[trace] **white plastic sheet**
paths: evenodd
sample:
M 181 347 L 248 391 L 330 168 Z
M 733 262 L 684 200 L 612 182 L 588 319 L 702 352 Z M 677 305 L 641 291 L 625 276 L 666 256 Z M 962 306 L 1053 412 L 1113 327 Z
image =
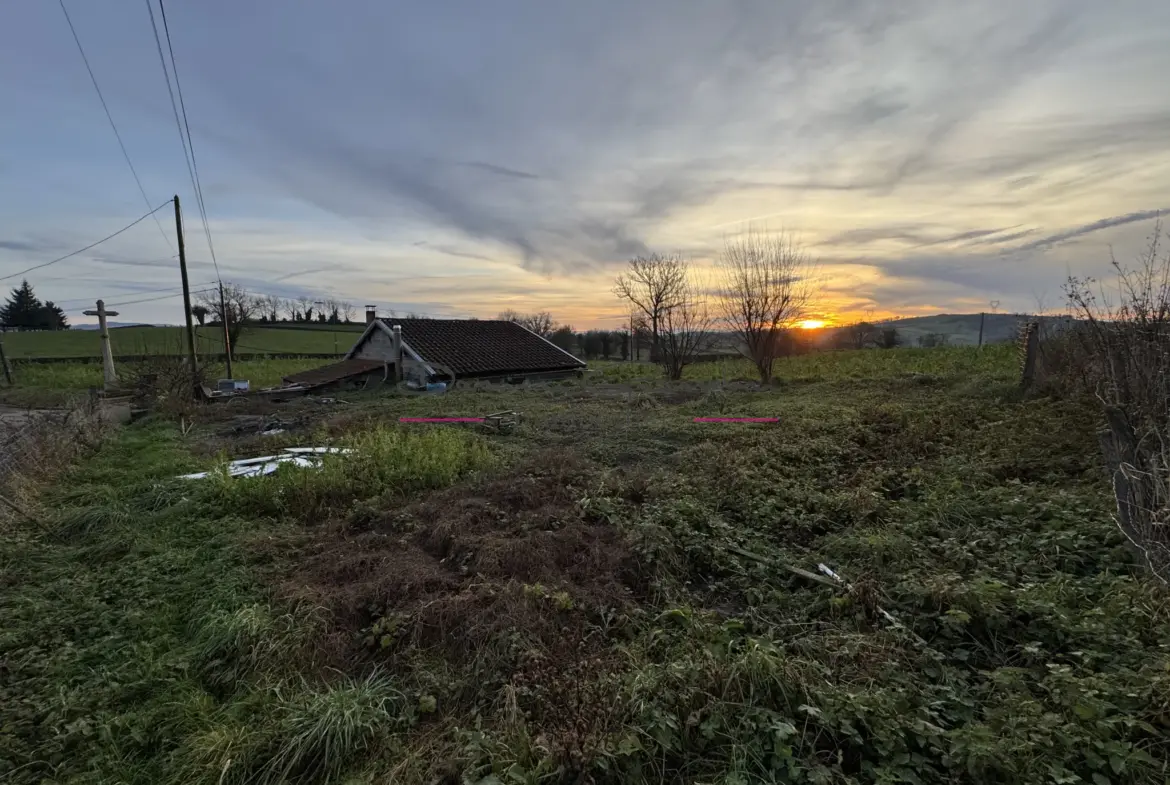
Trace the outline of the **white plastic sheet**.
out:
M 319 468 L 322 454 L 347 454 L 350 450 L 333 447 L 298 447 L 288 448 L 279 454 L 232 461 L 228 464 L 228 474 L 232 477 L 254 477 L 267 475 L 273 473 L 283 464 L 289 464 L 302 468 Z M 205 479 L 213 472 L 198 472 L 180 476 L 180 479 Z

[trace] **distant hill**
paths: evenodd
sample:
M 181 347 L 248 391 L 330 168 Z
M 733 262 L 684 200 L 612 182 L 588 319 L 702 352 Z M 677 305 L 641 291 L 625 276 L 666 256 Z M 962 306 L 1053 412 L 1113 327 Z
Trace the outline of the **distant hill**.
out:
M 981 314 L 942 314 L 928 316 L 912 317 L 881 322 L 881 326 L 896 328 L 904 345 L 915 346 L 919 344 L 919 338 L 930 334 L 945 335 L 949 345 L 977 345 L 979 338 Z M 1023 321 L 1030 317 L 1014 314 L 988 313 L 984 315 L 983 343 L 995 343 L 1013 341 L 1018 338 Z M 1062 316 L 1040 317 L 1040 321 L 1052 324 L 1071 321 L 1069 317 Z

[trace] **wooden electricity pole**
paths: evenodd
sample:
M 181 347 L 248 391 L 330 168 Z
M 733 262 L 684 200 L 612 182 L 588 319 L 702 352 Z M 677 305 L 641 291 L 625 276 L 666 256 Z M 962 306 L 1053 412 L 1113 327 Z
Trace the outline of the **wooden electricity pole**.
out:
M 181 217 L 179 196 L 175 195 L 173 199 L 176 224 L 178 251 L 181 275 L 188 355 L 194 385 L 198 385 L 198 373 L 194 331 L 191 306 L 188 275 L 185 254 L 185 249 Z
M 221 279 L 219 282 L 219 294 L 221 318 L 223 326 L 223 339 L 225 352 L 226 374 L 227 378 L 232 379 L 234 378 L 232 370 L 232 346 L 231 348 L 228 320 L 228 310 L 225 304 L 223 284 Z
M 96 310 L 87 310 L 82 312 L 86 315 L 96 315 L 99 320 L 99 330 L 103 361 L 103 373 L 104 387 L 107 391 L 113 388 L 117 381 L 113 360 L 107 325 L 107 316 L 115 316 L 120 315 L 115 311 L 108 311 L 105 307 L 103 300 L 99 299 L 96 302 Z

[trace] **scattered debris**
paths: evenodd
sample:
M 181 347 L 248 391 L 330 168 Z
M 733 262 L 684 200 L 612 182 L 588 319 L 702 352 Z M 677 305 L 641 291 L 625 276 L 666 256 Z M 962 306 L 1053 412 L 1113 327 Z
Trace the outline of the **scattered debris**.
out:
M 304 417 L 266 415 L 237 415 L 231 419 L 231 424 L 220 433 L 221 436 L 230 437 L 248 436 L 254 434 L 264 436 L 270 436 L 277 435 L 303 428 L 306 424 Z
M 728 551 L 762 564 L 779 567 L 806 579 L 832 587 L 837 587 L 835 583 L 815 573 L 779 561 L 775 559 L 759 555 L 736 546 L 729 545 L 725 546 Z
M 929 643 L 915 632 L 907 628 L 894 616 L 880 606 L 873 606 L 891 626 L 891 627 L 912 637 L 924 649 L 931 650 Z M 831 578 L 846 591 L 853 592 L 854 587 L 833 570 L 823 563 L 817 563 L 818 570 Z
M 507 431 L 512 429 L 518 425 L 522 420 L 522 414 L 515 411 L 504 411 L 486 415 L 483 419 L 483 427 L 490 428 L 500 431 Z
M 319 468 L 321 464 L 321 456 L 325 454 L 346 454 L 351 451 L 345 448 L 327 447 L 301 447 L 297 448 L 288 448 L 280 454 L 231 461 L 227 466 L 228 475 L 232 477 L 255 477 L 273 473 L 283 464 L 290 464 L 303 468 Z M 215 471 L 204 471 L 180 476 L 179 479 L 204 479 L 212 475 Z

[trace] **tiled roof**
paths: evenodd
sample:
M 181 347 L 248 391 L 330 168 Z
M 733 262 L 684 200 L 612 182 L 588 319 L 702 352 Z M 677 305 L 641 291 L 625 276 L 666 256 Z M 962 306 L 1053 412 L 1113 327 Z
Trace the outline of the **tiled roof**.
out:
M 361 375 L 384 367 L 384 361 L 376 359 L 355 359 L 345 360 L 318 368 L 289 375 L 284 377 L 284 381 L 289 384 L 302 384 L 308 386 L 314 386 L 332 383 L 354 376 Z
M 404 342 L 426 362 L 445 365 L 458 376 L 482 376 L 533 373 L 583 368 L 586 364 L 517 324 L 499 320 L 458 320 L 395 318 L 385 318 L 381 321 L 388 326 L 401 325 Z

